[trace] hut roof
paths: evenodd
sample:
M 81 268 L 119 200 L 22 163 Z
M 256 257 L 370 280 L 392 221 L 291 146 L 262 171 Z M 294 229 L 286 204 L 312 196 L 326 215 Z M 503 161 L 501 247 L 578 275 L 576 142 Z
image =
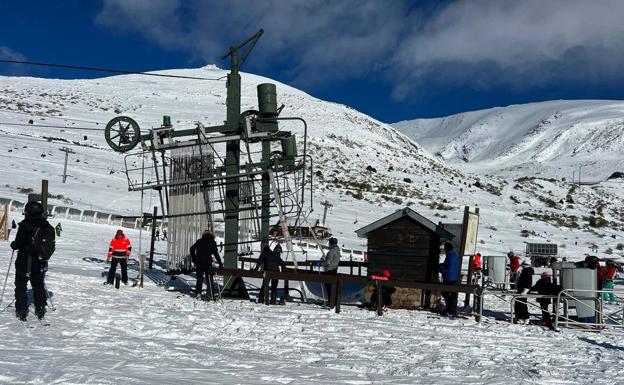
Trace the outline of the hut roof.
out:
M 401 209 L 366 226 L 356 230 L 357 237 L 365 237 L 371 232 L 392 222 L 406 216 L 418 223 L 423 227 L 445 239 L 450 240 L 454 238 L 454 235 L 449 232 L 442 227 L 429 220 L 408 207 Z

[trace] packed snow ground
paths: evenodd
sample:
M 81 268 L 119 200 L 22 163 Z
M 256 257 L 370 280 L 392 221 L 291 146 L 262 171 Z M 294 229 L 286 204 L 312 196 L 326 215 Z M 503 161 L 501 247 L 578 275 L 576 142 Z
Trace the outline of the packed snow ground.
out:
M 428 312 L 391 310 L 383 316 L 351 306 L 344 306 L 340 315 L 313 304 L 288 303 L 284 306 L 267 306 L 239 300 L 226 300 L 221 303 L 200 302 L 183 293 L 168 291 L 147 279 L 144 289 L 123 286 L 118 290 L 102 284 L 108 265 L 102 261 L 115 227 L 61 220 L 64 230 L 50 263 L 47 284 L 57 310 L 48 312 L 49 327 L 40 326 L 30 314 L 34 329 L 26 329 L 17 322 L 10 307 L 0 315 L 0 384 L 169 384 L 173 383 L 246 384 L 408 384 L 420 383 L 453 384 L 459 383 L 490 384 L 534 383 L 539 384 L 616 384 L 624 382 L 621 365 L 624 355 L 624 346 L 620 335 L 586 333 L 565 329 L 559 334 L 538 327 L 514 325 L 487 317 L 480 325 L 472 319 L 444 320 Z M 6 272 L 11 250 L 3 241 L 0 245 L 0 271 Z M 503 312 L 506 306 L 488 299 L 490 309 Z M 137 244 L 139 231 L 127 230 L 128 237 Z M 7 296 L 10 302 L 13 287 L 11 274 Z M 132 269 L 129 277 L 137 275 Z

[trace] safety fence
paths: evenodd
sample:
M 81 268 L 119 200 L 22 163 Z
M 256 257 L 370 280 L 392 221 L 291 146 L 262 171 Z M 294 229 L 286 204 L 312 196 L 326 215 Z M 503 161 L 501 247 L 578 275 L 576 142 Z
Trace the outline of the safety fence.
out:
M 142 222 L 142 218 L 127 217 L 121 214 L 82 209 L 57 205 L 48 204 L 48 213 L 49 217 L 67 219 L 76 221 L 110 225 L 137 229 L 141 227 Z M 26 203 L 18 200 L 0 197 L 0 205 L 4 205 L 8 206 L 10 210 L 22 210 Z M 157 220 L 157 225 L 162 227 L 162 220 Z
M 562 326 L 593 330 L 610 328 L 624 330 L 624 290 L 613 289 L 607 290 L 563 289 L 557 294 L 538 294 L 530 293 L 522 294 L 494 288 L 485 288 L 477 303 L 478 313 L 482 314 L 484 303 L 484 298 L 491 295 L 504 301 L 509 297 L 510 311 L 510 322 L 515 322 L 515 306 L 518 302 L 526 305 L 528 309 L 539 309 L 541 315 L 547 314 L 551 319 L 549 323 L 555 330 Z M 543 308 L 538 304 L 528 300 L 550 300 L 548 308 Z M 590 313 L 589 317 L 581 317 L 581 313 Z M 613 301 L 605 301 L 604 296 L 608 296 Z M 609 302 L 609 307 L 605 307 L 605 302 Z M 573 308 L 576 314 L 571 313 Z
M 367 277 L 343 274 L 331 275 L 323 275 L 304 270 L 281 272 L 258 271 L 226 268 L 215 269 L 215 273 L 225 277 L 224 282 L 226 287 L 232 278 L 258 278 L 263 280 L 264 293 L 260 293 L 260 297 L 264 299 L 264 304 L 269 304 L 269 280 L 283 280 L 285 293 L 289 293 L 289 281 L 310 282 L 316 282 L 330 285 L 328 296 L 329 309 L 334 308 L 336 313 L 340 313 L 342 300 L 342 286 L 347 283 L 354 283 L 364 285 L 374 284 L 377 288 L 376 309 L 379 316 L 383 315 L 382 289 L 384 286 L 419 289 L 432 292 L 448 292 L 480 295 L 480 288 L 476 285 L 450 285 L 437 283 L 417 282 L 397 280 L 374 280 Z M 479 321 L 481 317 L 477 316 L 475 320 Z
M 89 209 L 89 210 L 57 205 L 48 204 L 48 213 L 50 218 L 58 218 L 91 223 L 112 225 L 127 228 L 138 229 L 142 227 L 142 218 L 133 216 L 125 216 L 121 214 L 98 211 Z M 362 250 L 342 248 L 343 260 L 347 255 L 350 261 L 366 261 L 367 257 L 367 252 Z M 0 197 L 0 206 L 5 205 L 9 207 L 9 211 L 14 210 L 22 210 L 26 203 L 18 200 Z M 309 250 L 330 249 L 325 245 L 320 245 L 310 242 L 298 241 L 300 242 L 293 242 L 293 246 L 298 246 L 304 251 Z M 214 232 L 217 237 L 224 238 L 224 230 L 216 229 Z M 157 218 L 156 225 L 162 228 L 162 220 Z

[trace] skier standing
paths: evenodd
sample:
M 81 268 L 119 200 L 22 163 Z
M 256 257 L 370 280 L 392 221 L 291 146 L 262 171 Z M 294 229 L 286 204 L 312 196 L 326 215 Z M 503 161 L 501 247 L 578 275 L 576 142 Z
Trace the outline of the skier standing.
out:
M 534 273 L 534 269 L 526 262 L 521 263 L 522 269 L 517 281 L 517 294 L 527 294 L 533 285 L 532 282 Z M 527 301 L 527 297 L 517 297 L 514 306 L 514 311 L 516 315 L 517 324 L 529 324 L 529 315 Z
M 122 275 L 121 280 L 126 285 L 128 280 L 127 271 L 127 263 L 132 249 L 130 240 L 126 238 L 122 230 L 120 228 L 116 233 L 115 237 L 111 240 L 107 257 L 107 262 L 112 259 L 111 266 L 108 273 L 106 284 L 113 284 L 116 272 L 117 265 L 121 264 L 121 271 Z
M 54 251 L 54 229 L 45 218 L 43 206 L 38 202 L 27 202 L 24 211 L 25 219 L 20 223 L 15 240 L 10 244 L 11 248 L 18 251 L 15 263 L 15 305 L 16 315 L 20 321 L 26 321 L 28 312 L 27 284 L 29 280 L 33 289 L 35 309 L 35 314 L 40 320 L 44 319 L 46 308 L 46 295 L 44 279 L 44 272 L 47 268 L 47 261 Z
M 322 257 L 322 262 L 324 269 L 324 274 L 327 275 L 334 275 L 334 276 L 338 274 L 338 269 L 341 257 L 340 247 L 338 246 L 338 242 L 337 238 L 333 237 L 328 240 L 329 248 L 327 253 L 323 259 Z M 329 297 L 331 287 L 331 283 L 325 283 L 326 292 Z
M 606 292 L 603 292 L 603 301 L 617 302 L 617 298 L 613 292 L 614 286 L 614 280 L 617 275 L 617 270 L 616 266 L 613 262 L 609 261 L 606 264 L 606 268 L 605 279 L 603 289 Z
M 12 220 L 12 224 L 10 229 L 8 229 L 7 240 L 9 236 L 10 238 L 10 234 L 12 230 L 13 229 L 17 228 L 17 226 L 15 220 Z
M 162 231 L 162 240 L 168 240 L 167 235 L 167 228 L 163 228 Z
M 273 272 L 286 271 L 286 265 L 281 257 L 282 249 L 281 245 L 277 244 L 272 252 L 266 245 L 258 259 L 256 266 L 253 270 L 258 270 L 262 265 L 263 271 Z M 279 281 L 278 279 L 271 279 L 270 286 L 271 284 L 270 301 L 271 304 L 276 304 L 277 292 Z M 259 299 L 259 303 L 264 303 L 264 293 L 265 287 L 264 282 L 260 290 Z
M 193 244 L 190 249 L 191 258 L 196 270 L 196 295 L 200 297 L 205 275 L 208 287 L 208 300 L 213 300 L 212 289 L 214 270 L 212 265 L 214 256 L 220 268 L 223 268 L 223 264 L 220 257 L 215 240 L 214 234 L 207 230 L 203 233 L 202 237 Z
M 159 227 L 156 227 L 155 232 L 155 240 L 160 240 L 160 231 Z
M 544 271 L 541 275 L 541 277 L 536 283 L 530 290 L 533 291 L 537 291 L 538 294 L 550 295 L 554 295 L 558 293 L 559 287 L 552 280 L 552 275 L 550 271 Z M 553 326 L 552 322 L 552 318 L 548 308 L 552 301 L 550 298 L 539 298 L 536 300 L 540 305 L 542 313 L 542 324 L 551 328 Z
M 55 227 L 56 237 L 60 237 L 61 236 L 62 228 L 60 221 Z
M 509 261 L 510 275 L 510 288 L 514 288 L 515 284 L 518 279 L 519 271 L 521 265 L 520 264 L 520 258 L 517 254 L 516 256 L 512 250 L 508 254 Z

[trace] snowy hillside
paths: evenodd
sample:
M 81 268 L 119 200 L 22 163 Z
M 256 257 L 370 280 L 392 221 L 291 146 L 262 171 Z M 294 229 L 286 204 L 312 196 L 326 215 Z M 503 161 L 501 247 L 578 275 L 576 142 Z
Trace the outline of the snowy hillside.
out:
M 104 141 L 103 127 L 113 116 L 126 115 L 135 119 L 143 129 L 161 126 L 162 115 L 171 115 L 175 129 L 193 128 L 198 120 L 206 125 L 219 125 L 225 118 L 225 81 L 197 81 L 129 75 L 90 80 L 62 80 L 6 77 L 0 78 L 0 134 L 5 138 L 0 145 L 0 152 L 10 175 L 0 187 L 0 196 L 24 200 L 26 191 L 39 188 L 39 179 L 46 177 L 51 180 L 50 192 L 64 200 L 64 204 L 82 208 L 139 214 L 139 194 L 128 194 L 122 155 L 112 151 Z M 398 189 L 406 196 L 408 191 L 427 197 L 432 196 L 403 180 L 434 175 L 438 180 L 458 173 L 445 167 L 413 142 L 389 126 L 345 106 L 322 101 L 282 84 L 277 84 L 278 102 L 286 105 L 282 115 L 303 117 L 308 123 L 308 146 L 316 167 L 317 190 L 342 186 L 341 194 L 363 183 L 386 194 L 367 198 L 372 202 L 386 202 Z M 249 74 L 242 74 L 242 110 L 257 109 L 256 85 L 273 80 Z M 162 73 L 213 78 L 222 78 L 228 72 L 211 66 L 198 69 L 166 71 Z M 59 183 L 63 168 L 64 153 L 58 151 L 61 146 L 70 146 L 77 153 L 70 156 L 68 184 Z M 286 122 L 281 126 L 298 134 L 300 150 L 303 130 L 300 124 Z M 335 202 L 334 210 L 339 212 L 352 210 Z M 351 222 L 345 233 L 353 234 L 354 226 Z M 319 218 L 322 207 L 317 204 L 315 218 Z M 389 173 L 389 164 L 401 165 Z M 343 224 L 333 223 L 336 228 Z M 45 127 L 51 125 L 65 128 Z M 320 203 L 321 195 L 315 201 Z
M 54 218 L 64 226 L 46 280 L 57 310 L 47 312 L 51 327 L 40 326 L 30 314 L 35 327 L 29 330 L 16 322 L 10 307 L 0 315 L 0 384 L 169 384 L 173 383 L 256 384 L 310 384 L 515 383 L 558 384 L 595 383 L 610 384 L 623 382 L 619 364 L 624 358 L 622 342 L 605 334 L 589 334 L 567 329 L 557 334 L 536 326 L 513 325 L 505 320 L 510 304 L 489 296 L 482 324 L 468 318 L 448 319 L 420 311 L 391 310 L 381 318 L 366 310 L 344 305 L 340 315 L 314 304 L 289 302 L 284 306 L 267 306 L 231 299 L 216 304 L 197 301 L 184 293 L 165 291 L 172 281 L 163 273 L 165 242 L 157 242 L 156 269 L 150 273 L 144 289 L 122 286 L 119 291 L 102 284 L 107 266 L 103 258 L 116 227 Z M 366 249 L 365 241 L 355 237 L 354 230 L 407 205 L 434 221 L 460 222 L 464 205 L 480 208 L 479 248 L 482 253 L 502 254 L 513 248 L 522 253 L 525 241 L 559 243 L 562 256 L 580 260 L 594 243 L 602 255 L 619 256 L 624 248 L 624 194 L 620 180 L 588 186 L 530 175 L 514 178 L 464 173 L 440 161 L 393 128 L 345 106 L 325 102 L 278 83 L 278 103 L 286 104 L 282 116 L 301 116 L 308 121 L 310 153 L 315 157 L 315 218 L 322 216 L 322 199 L 333 203 L 327 222 L 344 247 Z M 193 127 L 195 121 L 219 125 L 225 117 L 225 85 L 223 81 L 194 81 L 136 76 L 119 76 L 101 79 L 74 81 L 0 77 L 0 155 L 3 163 L 0 196 L 25 201 L 28 190 L 38 190 L 41 178 L 49 178 L 52 202 L 73 207 L 131 214 L 140 214 L 140 193 L 128 193 L 122 156 L 106 146 L 101 129 L 115 115 L 131 115 L 144 129 L 160 125 L 162 115 L 171 115 L 176 129 Z M 243 109 L 256 108 L 255 84 L 271 80 L 243 73 Z M 166 71 L 173 74 L 219 78 L 226 72 L 211 66 L 199 69 Z M 7 241 L 0 242 L 0 271 L 6 272 L 11 254 Z M 72 147 L 66 185 L 61 183 L 64 156 L 59 147 Z M 174 280 L 177 287 L 188 289 L 195 279 L 183 275 Z M 136 250 L 134 246 L 129 275 L 136 278 Z M 126 230 L 136 246 L 140 232 Z M 157 205 L 157 197 L 147 195 L 146 206 Z M 301 128 L 294 124 L 282 126 L 301 134 Z M 13 297 L 10 280 L 5 299 Z M 20 220 L 20 213 L 13 211 L 10 218 Z M 248 280 L 249 287 L 258 286 L 259 281 Z
M 309 153 L 315 158 L 314 210 L 309 219 L 314 220 L 322 216 L 321 200 L 328 200 L 334 205 L 328 215 L 327 223 L 346 248 L 366 249 L 366 240 L 356 238 L 355 230 L 402 207 L 409 206 L 434 221 L 461 222 L 464 205 L 479 207 L 482 215 L 479 250 L 486 253 L 506 253 L 510 249 L 523 250 L 525 241 L 554 242 L 565 247 L 564 255 L 580 259 L 592 244 L 597 244 L 601 252 L 622 253 L 616 248 L 624 235 L 624 214 L 619 203 L 624 197 L 621 185 L 616 181 L 593 186 L 572 186 L 569 181 L 498 178 L 485 178 L 484 173 L 462 173 L 456 158 L 438 159 L 429 152 L 391 127 L 343 105 L 325 102 L 286 85 L 277 83 L 278 103 L 286 105 L 281 116 L 300 116 L 307 120 Z M 106 122 L 118 115 L 126 115 L 135 119 L 143 129 L 160 126 L 163 115 L 170 115 L 175 129 L 193 128 L 198 120 L 207 125 L 221 124 L 225 117 L 225 81 L 203 81 L 126 75 L 90 80 L 63 80 L 10 77 L 0 77 L 0 157 L 5 165 L 0 196 L 24 201 L 29 189 L 38 190 L 41 178 L 49 178 L 53 203 L 80 208 L 139 215 L 140 211 L 140 193 L 128 193 L 122 155 L 112 151 L 105 143 L 102 129 Z M 273 80 L 245 73 L 242 77 L 242 110 L 257 108 L 256 84 Z M 212 78 L 221 78 L 228 72 L 209 65 L 203 68 L 165 71 L 161 73 Z M 71 147 L 77 153 L 70 156 L 67 184 L 61 184 L 64 154 L 58 149 L 63 146 Z M 431 121 L 417 123 L 423 133 L 418 139 L 430 147 L 432 140 L 425 133 L 434 131 Z M 301 134 L 302 127 L 295 123 L 283 123 L 282 128 Z M 614 103 L 609 112 L 602 120 L 615 119 L 618 104 Z M 475 148 L 487 142 L 471 137 L 465 141 Z M 145 206 L 157 205 L 158 197 L 147 195 Z M 529 120 L 530 111 L 515 119 Z M 531 169 L 524 176 L 534 177 L 537 173 Z M 565 114 L 552 121 L 571 119 Z M 482 150 L 479 159 L 484 159 L 487 150 Z
M 454 164 L 463 169 L 477 172 L 521 176 L 539 176 L 560 179 L 564 177 L 571 179 L 575 170 L 577 176 L 581 166 L 581 181 L 595 181 L 604 180 L 616 171 L 624 171 L 624 158 L 621 153 L 624 143 L 624 101 L 601 101 L 579 100 L 575 101 L 552 101 L 519 105 L 462 113 L 438 119 L 421 119 L 398 122 L 394 126 L 449 164 Z

